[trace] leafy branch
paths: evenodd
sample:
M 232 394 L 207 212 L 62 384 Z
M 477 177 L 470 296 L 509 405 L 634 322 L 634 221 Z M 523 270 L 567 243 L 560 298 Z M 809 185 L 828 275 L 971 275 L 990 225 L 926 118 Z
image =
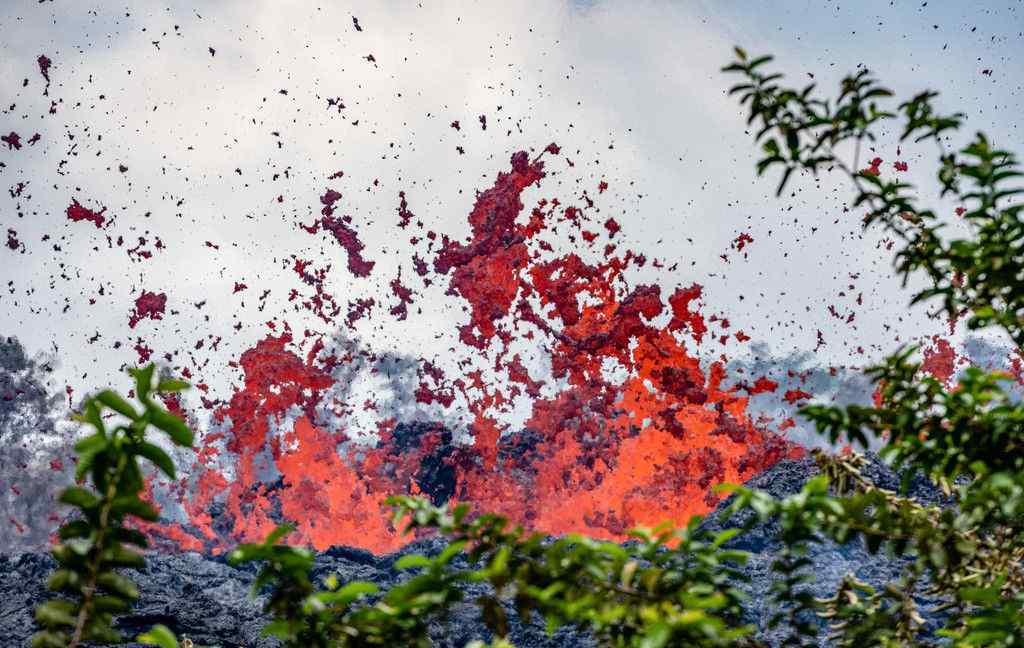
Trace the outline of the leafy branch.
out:
M 827 536 L 839 542 L 859 539 L 873 552 L 882 548 L 911 557 L 901 582 L 876 591 L 849 577 L 833 598 L 820 602 L 841 645 L 919 646 L 923 632 L 910 591 L 926 575 L 929 592 L 944 598 L 939 610 L 952 613 L 942 634 L 960 646 L 1010 646 L 1023 632 L 1024 575 L 1024 405 L 1008 388 L 1006 376 L 969 367 L 951 388 L 924 374 L 912 348 L 900 350 L 867 372 L 879 388 L 880 402 L 874 406 L 809 405 L 800 411 L 832 443 L 843 440 L 867 446 L 882 442 L 881 455 L 904 473 L 904 490 L 916 473 L 928 476 L 951 498 L 952 506 L 926 505 L 876 486 L 862 475 L 863 458 L 816 455 L 823 474 L 796 496 L 778 501 L 762 493 L 738 488 L 734 507 L 758 510 L 762 520 L 778 519 L 811 536 Z M 757 164 L 758 174 L 781 167 L 780 196 L 795 171 L 817 174 L 837 170 L 849 177 L 855 191 L 854 207 L 865 209 L 864 228 L 878 227 L 901 242 L 893 263 L 906 284 L 912 275 L 921 275 L 928 283 L 912 297 L 911 304 L 938 299 L 951 322 L 966 316 L 969 329 L 997 327 L 1019 346 L 1024 345 L 1024 226 L 1017 198 L 1024 190 L 1011 183 L 1022 177 L 1013 153 L 993 147 L 981 132 L 957 152 L 946 152 L 947 139 L 961 127 L 963 114 L 942 115 L 934 108 L 935 92 L 922 92 L 894 109 L 887 105 L 893 94 L 863 69 L 843 79 L 835 100 L 819 98 L 813 84 L 798 90 L 782 85 L 782 74 L 765 72 L 771 56 L 752 58 L 737 48 L 735 61 L 723 70 L 744 77 L 732 90 L 749 109 L 748 122 L 765 155 Z M 966 225 L 967 237 L 946 236 L 951 219 L 923 206 L 912 185 L 882 177 L 879 159 L 860 169 L 861 146 L 875 142 L 882 125 L 898 121 L 901 141 L 934 142 L 939 150 L 935 176 L 941 189 L 938 197 L 953 200 Z M 838 151 L 853 149 L 852 165 Z
M 407 531 L 428 531 L 441 534 L 449 543 L 438 556 L 406 555 L 397 561 L 394 568 L 418 572 L 368 604 L 353 605 L 359 598 L 378 593 L 373 583 L 353 582 L 342 587 L 331 578 L 320 591 L 308 580 L 313 556 L 306 550 L 277 544 L 290 529 L 282 526 L 261 544 L 243 545 L 229 557 L 234 564 L 251 561 L 264 562 L 254 587 L 272 589 L 265 609 L 274 619 L 264 630 L 285 640 L 287 646 L 429 646 L 428 620 L 443 618 L 453 604 L 462 602 L 466 583 L 488 583 L 491 590 L 474 601 L 486 626 L 497 637 L 495 646 L 506 645 L 510 626 L 505 604 L 513 606 L 525 623 L 538 614 L 551 630 L 568 625 L 588 630 L 611 645 L 656 648 L 669 645 L 724 646 L 743 640 L 752 629 L 737 622 L 743 595 L 733 584 L 742 578 L 736 568 L 747 555 L 721 546 L 734 535 L 728 531 L 711 538 L 697 531 L 696 521 L 685 529 L 635 530 L 636 543 L 625 546 L 574 535 L 552 540 L 509 525 L 507 518 L 489 513 L 470 518 L 467 506 L 437 507 L 422 499 L 401 496 L 392 500 L 398 522 L 405 520 Z
M 113 627 L 114 615 L 126 612 L 138 597 L 138 588 L 122 569 L 145 567 L 145 559 L 139 551 L 148 545 L 145 535 L 131 525 L 133 519 L 155 521 L 158 517 L 157 509 L 140 497 L 145 485 L 139 459 L 146 459 L 173 480 L 175 473 L 174 462 L 163 449 L 145 438 L 150 425 L 166 433 L 173 445 L 192 447 L 193 434 L 184 423 L 156 402 L 154 395 L 181 391 L 189 386 L 178 380 L 158 380 L 152 364 L 142 369 L 130 371 L 135 380 L 135 395 L 139 408 L 114 391 L 104 390 L 86 399 L 76 420 L 91 427 L 94 432 L 77 443 L 76 481 L 82 485 L 88 478 L 92 487 L 77 485 L 64 489 L 59 501 L 78 509 L 78 515 L 59 529 L 60 542 L 51 550 L 58 566 L 49 579 L 49 589 L 60 596 L 40 605 L 36 611 L 36 621 L 44 628 L 33 637 L 33 647 L 76 648 L 86 642 L 119 643 L 124 639 Z M 166 638 L 169 630 L 158 627 L 151 636 Z M 114 415 L 112 422 L 107 420 L 107 413 Z

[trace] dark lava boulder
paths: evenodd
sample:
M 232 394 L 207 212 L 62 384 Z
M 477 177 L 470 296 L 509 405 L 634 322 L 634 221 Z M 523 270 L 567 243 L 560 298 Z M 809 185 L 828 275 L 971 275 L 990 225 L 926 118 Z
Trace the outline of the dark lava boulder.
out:
M 121 628 L 128 637 L 161 622 L 198 645 L 253 648 L 277 645 L 261 636 L 261 601 L 251 599 L 250 590 L 256 567 L 236 568 L 227 565 L 222 558 L 183 553 L 150 555 L 146 570 L 136 576 L 142 596 L 133 613 L 121 618 Z M 0 646 L 26 646 L 33 631 L 32 609 L 45 598 L 45 579 L 54 565 L 47 554 L 25 553 L 0 557 Z M 871 555 L 859 541 L 840 546 L 824 541 L 811 549 L 815 580 L 809 587 L 819 597 L 830 595 L 844 574 L 852 573 L 868 583 L 880 585 L 899 576 L 901 562 L 882 555 Z M 408 553 L 437 553 L 443 545 L 439 540 L 419 540 L 393 555 L 379 556 L 359 550 L 339 546 L 318 555 L 314 574 L 318 579 L 332 573 L 344 580 L 369 580 L 386 589 L 401 576 L 391 566 L 397 558 Z M 772 525 L 760 525 L 732 541 L 734 546 L 754 554 L 745 569 L 750 581 L 742 586 L 751 596 L 745 619 L 759 626 L 770 644 L 778 642 L 778 633 L 765 630 L 772 611 L 765 605 L 772 575 L 770 569 L 772 554 L 778 547 Z M 491 639 L 471 602 L 458 606 L 446 620 L 436 622 L 430 632 L 437 646 L 460 648 L 472 639 Z M 812 460 L 782 461 L 749 482 L 749 485 L 780 497 L 794 493 L 817 471 Z M 542 626 L 513 623 L 512 641 L 520 648 L 561 648 L 594 646 L 592 640 L 568 628 L 548 637 Z M 878 485 L 896 490 L 897 476 L 875 459 L 864 470 Z M 911 494 L 924 502 L 939 502 L 940 493 L 924 479 L 913 482 Z M 713 531 L 727 526 L 712 512 L 704 526 Z M 470 602 L 485 589 L 481 584 L 466 591 L 466 600 Z

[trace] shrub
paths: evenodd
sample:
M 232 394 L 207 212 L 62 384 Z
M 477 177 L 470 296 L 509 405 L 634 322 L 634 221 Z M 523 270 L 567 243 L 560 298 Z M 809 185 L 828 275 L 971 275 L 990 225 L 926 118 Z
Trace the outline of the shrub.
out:
M 139 409 L 112 390 L 102 391 L 86 399 L 77 420 L 91 427 L 94 432 L 77 443 L 75 449 L 78 454 L 76 480 L 80 483 L 87 478 L 92 487 L 70 486 L 61 493 L 60 501 L 77 509 L 79 514 L 59 529 L 60 542 L 51 551 L 59 567 L 49 578 L 49 589 L 60 595 L 40 605 L 36 611 L 36 620 L 44 628 L 33 637 L 33 647 L 76 648 L 84 642 L 120 643 L 123 637 L 111 626 L 114 615 L 128 610 L 131 603 L 138 598 L 138 589 L 122 569 L 144 567 L 145 559 L 134 547 L 146 548 L 146 535 L 130 525 L 133 518 L 154 522 L 159 517 L 154 507 L 140 497 L 144 487 L 143 474 L 138 459 L 146 459 L 173 480 L 176 470 L 170 456 L 159 446 L 146 439 L 147 430 L 152 426 L 164 431 L 175 445 L 192 447 L 192 434 L 187 426 L 157 403 L 153 395 L 184 390 L 188 385 L 177 380 L 156 380 L 153 364 L 132 372 Z M 150 638 L 167 638 L 169 631 L 159 627 L 150 632 Z M 108 411 L 116 416 L 116 425 L 109 425 L 103 414 Z

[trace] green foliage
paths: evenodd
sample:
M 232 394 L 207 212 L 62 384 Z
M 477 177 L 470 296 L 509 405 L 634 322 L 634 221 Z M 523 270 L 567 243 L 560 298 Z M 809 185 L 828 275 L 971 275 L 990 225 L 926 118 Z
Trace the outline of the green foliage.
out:
M 76 517 L 59 528 L 60 541 L 51 552 L 59 565 L 49 579 L 49 589 L 59 595 L 36 608 L 36 620 L 43 629 L 33 637 L 33 647 L 74 648 L 85 642 L 121 643 L 123 639 L 113 627 L 114 615 L 126 612 L 139 595 L 136 585 L 124 572 L 124 568 L 142 568 L 146 561 L 138 550 L 147 546 L 146 536 L 131 525 L 133 518 L 155 522 L 158 512 L 139 496 L 145 488 L 139 458 L 147 459 L 173 480 L 175 473 L 173 461 L 162 448 L 146 440 L 146 432 L 151 425 L 165 432 L 173 444 L 191 448 L 192 434 L 185 424 L 161 406 L 153 397 L 187 388 L 181 381 L 155 381 L 153 364 L 132 372 L 138 408 L 115 392 L 106 389 L 86 399 L 76 420 L 90 426 L 93 432 L 75 445 L 79 457 L 75 476 L 81 485 L 87 480 L 91 486 L 74 486 L 64 489 L 59 501 L 79 510 Z M 168 629 L 159 626 L 139 639 L 163 647 L 178 645 Z M 109 410 L 114 420 L 104 414 Z
M 379 589 L 373 583 L 356 581 L 342 585 L 334 576 L 327 578 L 322 589 L 315 587 L 309 579 L 313 555 L 304 549 L 277 544 L 291 529 L 283 525 L 270 535 L 263 544 L 242 545 L 229 556 L 231 564 L 260 561 L 265 563 L 254 584 L 254 591 L 270 586 L 270 597 L 264 609 L 273 619 L 263 631 L 282 639 L 287 647 L 368 646 L 428 646 L 427 625 L 431 618 L 441 615 L 450 604 L 461 600 L 461 592 L 458 587 L 459 575 L 446 569 L 447 563 L 457 554 L 457 548 L 445 552 L 436 558 L 420 561 L 409 560 L 394 566 L 398 569 L 421 567 L 421 573 L 391 589 L 371 605 L 354 605 L 367 596 L 377 594 Z
M 800 493 L 786 500 L 777 501 L 765 493 L 728 485 L 718 487 L 722 491 L 734 491 L 737 495 L 726 512 L 727 516 L 749 509 L 758 515 L 748 519 L 746 529 L 757 522 L 778 521 L 781 548 L 772 560 L 771 568 L 776 576 L 770 591 L 775 609 L 769 620 L 769 628 L 784 627 L 783 644 L 789 646 L 805 646 L 816 645 L 817 625 L 815 615 L 817 603 L 804 586 L 815 577 L 807 572 L 810 562 L 806 555 L 811 543 L 817 540 L 818 515 L 834 504 L 828 494 L 828 482 L 823 476 L 810 481 Z
M 849 576 L 832 598 L 810 604 L 792 587 L 779 588 L 778 598 L 791 610 L 815 608 L 830 624 L 833 639 L 842 646 L 916 646 L 936 643 L 924 632 L 913 594 L 925 581 L 928 593 L 941 598 L 949 620 L 941 635 L 958 646 L 1017 646 L 1024 635 L 1024 532 L 1024 404 L 1009 391 L 1006 376 L 967 368 L 952 390 L 922 372 L 914 349 L 903 349 L 868 371 L 880 389 L 881 402 L 875 407 L 811 405 L 801 411 L 831 441 L 847 440 L 864 446 L 882 442 L 882 456 L 904 472 L 906 482 L 919 473 L 936 482 L 951 500 L 946 506 L 930 505 L 879 488 L 861 475 L 862 459 L 817 455 L 824 475 L 795 496 L 778 502 L 761 493 L 738 488 L 733 510 L 754 508 L 764 520 L 776 518 L 783 523 L 784 556 L 817 537 L 864 541 L 873 552 L 883 548 L 909 560 L 901 581 L 876 591 Z M 772 57 L 751 58 L 738 48 L 737 59 L 723 70 L 744 77 L 732 90 L 749 109 L 748 121 L 764 153 L 756 170 L 781 169 L 780 195 L 796 170 L 813 174 L 837 170 L 848 175 L 857 193 L 853 205 L 866 210 L 864 228 L 879 227 L 901 244 L 894 263 L 905 282 L 915 275 L 926 282 L 911 303 L 938 299 L 950 320 L 966 316 L 970 328 L 996 327 L 1019 347 L 1024 343 L 1024 229 L 1015 197 L 1023 191 L 1010 183 L 1021 176 L 1014 154 L 993 147 L 982 133 L 957 152 L 946 152 L 947 139 L 961 126 L 962 114 L 940 115 L 932 104 L 937 94 L 925 91 L 892 110 L 885 106 L 892 94 L 863 70 L 842 80 L 836 100 L 818 99 L 813 85 L 798 89 L 782 86 L 782 75 L 764 71 Z M 946 236 L 950 219 L 921 206 L 913 187 L 859 166 L 861 145 L 875 141 L 880 126 L 897 121 L 902 140 L 931 141 L 939 148 L 936 174 L 942 198 L 953 199 L 966 222 L 968 237 Z M 784 579 L 790 577 L 792 561 L 777 562 L 776 569 Z M 838 152 L 852 147 L 854 161 L 849 165 Z M 817 629 L 792 625 L 800 634 L 814 636 Z
M 636 529 L 630 533 L 637 541 L 626 546 L 575 535 L 549 540 L 537 533 L 526 535 L 521 527 L 510 528 L 506 518 L 488 513 L 469 520 L 468 507 L 438 508 L 419 498 L 394 498 L 397 515 L 408 517 L 407 530 L 427 530 L 440 533 L 455 547 L 465 547 L 470 567 L 469 580 L 489 582 L 496 598 L 479 600 L 488 626 L 498 637 L 507 635 L 507 620 L 497 600 L 504 596 L 512 601 L 521 618 L 528 621 L 535 613 L 545 620 L 549 629 L 567 625 L 586 629 L 612 646 L 726 645 L 746 635 L 751 629 L 736 624 L 744 594 L 733 586 L 743 578 L 737 567 L 746 561 L 747 555 L 721 546 L 734 535 L 730 530 L 712 537 L 697 529 L 698 518 L 682 530 L 663 525 L 653 530 Z
M 165 626 L 159 624 L 154 626 L 151 630 L 138 636 L 136 641 L 145 645 L 153 645 L 162 648 L 178 648 L 179 644 L 176 637 L 172 631 Z
M 416 573 L 369 604 L 353 606 L 360 596 L 377 593 L 372 583 L 353 582 L 341 587 L 331 578 L 320 591 L 308 580 L 313 558 L 307 550 L 276 544 L 290 529 L 282 526 L 263 543 L 242 546 L 231 555 L 231 562 L 263 561 L 255 586 L 257 590 L 269 585 L 272 590 L 265 609 L 274 619 L 266 630 L 284 640 L 287 646 L 429 646 L 428 624 L 431 619 L 442 620 L 453 604 L 462 602 L 466 583 L 489 583 L 492 593 L 475 599 L 483 621 L 497 639 L 493 646 L 504 646 L 510 629 L 506 606 L 514 607 L 524 621 L 539 615 L 551 630 L 567 625 L 587 629 L 610 645 L 655 648 L 672 645 L 726 646 L 747 635 L 751 629 L 737 624 L 742 594 L 732 585 L 742 577 L 735 568 L 747 558 L 743 553 L 724 549 L 721 545 L 733 535 L 730 531 L 711 538 L 697 531 L 696 521 L 685 529 L 660 528 L 633 532 L 638 541 L 626 546 L 573 535 L 553 540 L 509 526 L 507 518 L 487 513 L 470 519 L 468 507 L 436 507 L 422 499 L 403 497 L 393 499 L 397 522 L 405 519 L 407 531 L 440 533 L 449 543 L 438 556 L 407 555 L 396 561 L 395 568 Z
M 736 61 L 723 69 L 744 76 L 743 82 L 730 88 L 749 109 L 748 124 L 756 128 L 755 137 L 765 155 L 757 164 L 758 174 L 777 167 L 783 171 L 777 193 L 781 194 L 795 170 L 813 173 L 838 170 L 849 176 L 857 191 L 853 206 L 866 208 L 865 226 L 879 225 L 903 243 L 896 256 L 896 269 L 905 278 L 920 271 L 932 284 L 915 295 L 911 303 L 939 298 L 950 319 L 967 313 L 971 329 L 995 325 L 1004 329 L 1018 346 L 1024 344 L 1024 225 L 1020 219 L 1022 206 L 1011 201 L 1024 190 L 1007 184 L 1022 176 L 1013 153 L 994 148 L 980 132 L 969 144 L 953 154 L 945 151 L 946 138 L 961 127 L 963 114 L 939 115 L 932 104 L 938 94 L 926 91 L 888 111 L 883 103 L 893 95 L 864 70 L 843 79 L 835 101 L 817 98 L 813 84 L 800 89 L 782 87 L 782 75 L 762 71 L 773 57 L 765 56 L 751 59 L 739 48 Z M 900 120 L 901 141 L 932 141 L 940 148 L 936 176 L 942 189 L 940 197 L 951 198 L 964 209 L 963 218 L 971 225 L 970 238 L 943 238 L 945 223 L 931 210 L 920 206 L 912 186 L 859 168 L 861 144 L 875 142 L 877 129 L 894 120 Z M 854 147 L 854 164 L 848 165 L 838 152 L 845 144 Z
M 924 623 L 913 598 L 916 580 L 909 578 L 900 583 L 886 585 L 880 592 L 849 574 L 843 580 L 834 596 L 819 602 L 824 610 L 819 614 L 830 621 L 832 633 L 830 637 L 836 645 L 845 648 L 856 648 L 862 646 L 912 646 Z

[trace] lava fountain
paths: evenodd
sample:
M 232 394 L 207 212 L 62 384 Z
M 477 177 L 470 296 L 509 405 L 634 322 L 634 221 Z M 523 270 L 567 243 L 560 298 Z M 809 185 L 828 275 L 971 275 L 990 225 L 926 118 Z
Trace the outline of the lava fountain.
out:
M 777 389 L 768 379 L 726 385 L 725 356 L 702 364 L 696 351 L 710 341 L 749 340 L 742 332 L 729 333 L 729 321 L 700 314 L 701 285 L 679 286 L 666 296 L 659 285 L 629 285 L 625 271 L 647 264 L 645 256 L 615 245 L 622 226 L 613 219 L 595 220 L 585 193 L 579 207 L 544 198 L 528 210 L 523 203 L 523 191 L 544 183 L 546 158 L 561 153 L 553 143 L 535 158 L 518 151 L 490 188 L 478 194 L 468 220 L 472 235 L 462 242 L 429 232 L 431 258 L 412 257 L 422 281 L 447 282 L 449 299 L 465 301 L 468 317 L 459 327 L 460 355 L 488 358 L 489 366 L 452 377 L 427 360 L 416 360 L 416 403 L 447 409 L 464 402 L 471 422 L 461 431 L 444 422 L 406 421 L 379 415 L 374 440 L 356 439 L 332 420 L 332 412 L 374 409 L 374 403 L 345 402 L 345 367 L 373 355 L 363 349 L 340 347 L 309 331 L 299 334 L 286 327 L 270 334 L 236 360 L 244 378 L 227 400 L 213 408 L 211 429 L 202 437 L 194 465 L 179 483 L 152 487 L 174 521 L 150 530 L 181 548 L 219 552 L 237 542 L 258 540 L 284 520 L 296 524 L 290 541 L 319 548 L 345 544 L 379 552 L 394 550 L 407 541 L 391 523 L 382 506 L 389 495 L 410 492 L 504 514 L 525 527 L 551 533 L 582 532 L 601 539 L 622 540 L 630 528 L 669 520 L 678 524 L 715 506 L 714 484 L 739 482 L 802 450 L 784 439 L 780 426 L 748 413 L 748 400 L 754 392 Z M 374 270 L 351 218 L 334 216 L 342 195 L 331 188 L 320 198 L 322 217 L 305 231 L 330 233 L 348 254 L 348 269 L 360 278 Z M 296 260 L 296 273 L 318 292 L 308 307 L 326 318 L 342 311 L 306 262 Z M 577 251 L 562 254 L 544 237 L 559 228 L 581 249 L 595 251 L 599 261 L 589 262 Z M 530 405 L 525 424 L 513 430 L 496 413 L 524 396 Z M 413 296 L 399 276 L 390 285 L 400 302 L 390 314 L 403 320 Z M 542 352 L 546 373 L 526 364 L 518 350 L 525 345 Z M 349 323 L 365 315 L 371 300 L 349 305 Z M 412 218 L 403 194 L 398 227 L 407 227 Z M 194 418 L 175 400 L 167 404 Z

